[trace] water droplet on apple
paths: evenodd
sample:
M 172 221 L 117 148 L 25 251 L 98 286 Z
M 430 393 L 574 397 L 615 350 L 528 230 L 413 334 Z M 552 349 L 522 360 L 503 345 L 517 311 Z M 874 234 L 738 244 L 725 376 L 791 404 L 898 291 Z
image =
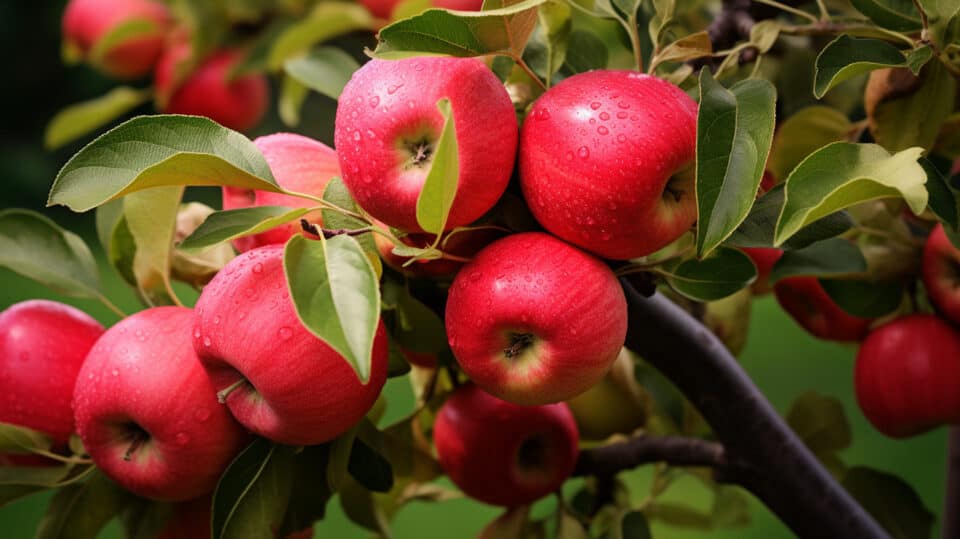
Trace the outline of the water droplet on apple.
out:
M 359 131 L 357 131 L 353 133 L 353 137 L 354 141 L 360 141 L 361 139 L 361 135 Z
M 211 414 L 210 410 L 206 408 L 198 408 L 194 413 L 194 418 L 199 422 L 204 422 L 208 420 Z
M 175 436 L 176 443 L 181 446 L 186 445 L 190 442 L 190 436 L 184 432 L 178 432 Z
M 577 155 L 582 159 L 588 159 L 590 154 L 589 148 L 586 146 L 581 146 L 578 150 Z
M 542 121 L 549 120 L 550 118 L 550 114 L 548 110 L 544 108 L 543 109 L 539 109 L 535 114 L 535 116 L 538 120 Z
M 597 130 L 597 132 L 601 135 L 606 135 L 609 133 L 609 129 L 604 126 L 599 126 Z
M 627 141 L 627 137 L 623 134 L 618 134 L 620 135 L 617 135 L 616 139 L 619 143 L 623 143 Z
M 399 88 L 403 86 L 403 84 L 399 84 L 399 85 L 389 85 L 387 91 L 389 95 L 393 95 Z
M 279 329 L 278 334 L 280 338 L 285 340 L 290 338 L 293 334 L 293 331 L 288 327 L 283 327 Z
M 206 347 L 210 347 L 212 344 L 211 338 L 209 336 L 205 336 L 202 341 L 204 346 Z
M 368 129 L 366 132 L 367 137 L 371 139 L 375 139 L 376 138 L 376 134 L 372 129 Z
M 414 65 L 414 69 L 417 71 L 422 71 L 424 67 L 423 66 L 421 63 L 418 63 Z
M 625 101 L 622 101 L 618 102 L 618 107 L 622 109 L 628 109 L 630 108 L 630 104 Z
M 374 97 L 371 97 L 368 103 L 371 108 L 376 108 L 379 104 L 381 99 L 377 96 L 372 96 Z
M 573 160 L 574 156 L 573 152 L 572 151 L 568 151 L 565 155 L 566 160 L 571 161 Z
M 261 263 L 256 263 L 252 269 L 253 273 L 261 273 L 263 269 L 263 267 Z
M 219 325 L 221 322 L 221 317 L 218 315 L 214 317 L 213 322 L 215 325 Z
M 610 119 L 610 114 L 604 111 L 599 114 L 600 119 L 604 121 L 606 121 Z
M 115 368 L 111 371 L 111 375 L 114 377 L 118 377 L 120 373 L 121 372 L 117 369 Z
M 602 105 L 600 102 L 592 102 L 590 105 L 591 109 L 595 110 L 599 109 Z
M 621 111 L 617 113 L 617 118 L 622 119 L 627 119 L 629 115 L 628 113 L 624 111 Z

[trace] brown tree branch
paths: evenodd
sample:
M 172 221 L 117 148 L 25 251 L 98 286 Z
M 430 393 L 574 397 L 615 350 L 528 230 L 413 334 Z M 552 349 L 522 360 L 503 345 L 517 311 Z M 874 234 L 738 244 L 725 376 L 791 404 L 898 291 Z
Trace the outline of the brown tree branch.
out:
M 640 435 L 625 441 L 581 451 L 574 472 L 575 476 L 591 475 L 596 476 L 611 476 L 620 471 L 635 468 L 645 463 L 662 462 L 677 466 L 699 466 L 720 469 L 726 468 L 728 464 L 724 449 L 721 444 L 700 439 L 677 436 L 660 436 Z
M 960 427 L 952 426 L 949 430 L 949 438 L 947 456 L 947 466 L 946 489 L 942 522 L 942 539 L 960 539 L 960 511 L 958 507 L 960 503 Z

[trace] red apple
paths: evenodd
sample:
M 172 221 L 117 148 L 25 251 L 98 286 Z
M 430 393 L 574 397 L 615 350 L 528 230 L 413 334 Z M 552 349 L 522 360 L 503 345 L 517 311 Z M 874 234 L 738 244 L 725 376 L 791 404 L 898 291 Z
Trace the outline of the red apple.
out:
M 753 262 L 757 270 L 757 277 L 751 286 L 752 292 L 756 295 L 768 294 L 772 289 L 769 279 L 771 271 L 774 265 L 783 254 L 783 250 L 778 248 L 742 248 L 742 250 Z
M 212 503 L 212 497 L 208 495 L 203 497 L 178 503 L 173 508 L 173 513 L 164 527 L 154 539 L 212 539 L 211 517 Z M 311 527 L 307 529 L 287 535 L 285 539 L 311 539 L 315 533 Z
M 929 235 L 924 248 L 922 262 L 922 276 L 929 298 L 943 315 L 955 323 L 960 323 L 960 250 L 953 246 L 946 234 L 942 224 L 938 224 Z
M 398 4 L 402 4 L 404 0 L 360 0 L 360 3 L 369 10 L 371 14 L 382 19 L 391 19 L 394 10 Z M 463 11 L 479 11 L 482 6 L 482 0 L 432 0 L 429 7 L 440 8 Z
M 216 392 L 193 350 L 191 333 L 194 315 L 192 310 L 180 307 L 158 307 L 139 312 L 123 320 L 108 330 L 91 350 L 78 376 L 74 397 L 74 407 L 78 433 L 95 464 L 109 477 L 128 490 L 140 496 L 167 501 L 179 501 L 197 497 L 212 491 L 225 468 L 242 448 L 249 437 L 217 401 Z
M 434 426 L 434 439 L 440 464 L 449 477 L 466 495 L 488 504 L 510 507 L 530 503 L 557 490 L 572 473 L 578 454 L 578 432 L 573 416 L 565 403 L 536 406 L 519 406 L 492 396 L 472 384 L 456 390 L 441 407 Z
M 239 50 L 220 50 L 205 58 L 179 86 L 175 76 L 177 66 L 191 56 L 191 49 L 189 43 L 177 43 L 167 49 L 157 64 L 155 75 L 155 86 L 158 94 L 164 97 L 161 108 L 163 113 L 205 116 L 229 128 L 240 131 L 250 130 L 258 123 L 268 108 L 269 86 L 266 78 L 260 74 L 247 74 L 230 81 L 228 75 L 231 69 L 242 58 Z
M 438 362 L 437 353 L 432 353 L 416 352 L 409 350 L 401 349 L 401 352 L 404 357 L 411 365 L 426 369 L 433 369 L 437 368 Z
M 18 425 L 47 434 L 57 446 L 65 446 L 74 430 L 74 419 L 71 401 L 78 373 L 88 352 L 104 331 L 103 326 L 86 314 L 76 308 L 56 302 L 44 300 L 31 300 L 12 305 L 0 314 L 0 388 L 3 394 L 0 398 L 0 422 Z M 3 457 L 8 463 L 17 465 L 48 464 L 46 459 L 29 455 L 11 455 Z
M 534 232 L 511 235 L 489 245 L 458 273 L 450 289 L 445 312 L 449 343 L 459 364 L 477 385 L 495 396 L 518 404 L 533 405 L 568 400 L 599 382 L 615 360 L 624 342 L 627 324 L 626 300 L 617 279 L 609 268 L 599 260 L 547 234 Z
M 840 308 L 829 296 L 815 277 L 792 277 L 778 281 L 774 286 L 774 294 L 781 307 L 800 325 L 811 334 L 821 339 L 836 341 L 859 341 L 866 335 L 873 320 L 852 315 Z
M 321 197 L 330 179 L 341 174 L 336 152 L 322 143 L 301 135 L 289 133 L 277 133 L 255 139 L 253 143 L 264 155 L 278 184 L 285 189 Z M 275 193 L 230 187 L 223 187 L 223 210 L 258 206 L 284 206 L 292 208 L 302 208 L 316 206 L 316 202 L 297 197 Z M 301 232 L 299 221 L 279 226 L 262 233 L 237 239 L 233 244 L 242 252 L 264 245 L 285 243 L 290 237 Z M 322 224 L 320 212 L 306 214 L 305 218 L 318 225 Z
M 149 73 L 154 67 L 162 51 L 165 34 L 170 24 L 170 15 L 166 6 L 162 3 L 149 0 L 70 0 L 65 9 L 62 21 L 63 37 L 67 44 L 85 57 L 89 55 L 101 39 L 121 28 L 142 25 L 149 30 L 120 40 L 105 51 L 101 58 L 94 59 L 96 67 L 111 76 L 126 79 L 140 77 Z
M 663 80 L 636 72 L 599 70 L 574 75 L 551 88 L 535 102 L 523 125 L 520 144 L 520 175 L 523 192 L 534 216 L 548 231 L 576 245 L 609 259 L 626 259 L 649 255 L 677 239 L 695 223 L 697 212 L 693 163 L 696 152 L 697 105 L 685 92 Z
M 379 234 L 374 234 L 374 240 L 382 260 L 391 268 L 399 272 L 412 277 L 428 277 L 435 278 L 453 275 L 463 266 L 464 262 L 448 259 L 418 260 L 404 267 L 410 257 L 402 256 L 393 253 L 394 244 L 387 238 Z M 469 258 L 473 256 L 484 247 L 505 234 L 501 231 L 489 228 L 458 232 L 439 245 L 444 252 L 464 258 Z M 437 236 L 424 233 L 411 233 L 399 239 L 407 246 L 423 248 L 432 245 Z
M 758 196 L 759 196 L 769 191 L 775 187 L 778 183 L 776 178 L 773 173 L 768 170 L 764 170 L 761 181 L 758 191 Z
M 257 434 L 287 445 L 314 445 L 333 439 L 358 422 L 374 404 L 385 382 L 388 360 L 387 335 L 381 322 L 375 339 L 370 379 L 366 384 L 361 383 L 355 371 L 341 355 L 307 330 L 298 319 L 290 297 L 282 263 L 284 246 L 271 245 L 243 253 L 228 264 L 204 289 L 197 303 L 194 330 L 194 346 L 218 392 L 233 388 L 225 398 L 226 405 L 241 424 Z
M 855 384 L 857 400 L 864 414 L 878 430 L 889 437 L 900 438 L 912 436 L 946 423 L 960 423 L 960 335 L 949 325 L 934 315 L 915 314 L 894 320 L 881 326 L 866 337 L 858 351 L 855 369 Z
M 436 105 L 441 98 L 449 98 L 454 119 L 459 160 L 458 190 L 446 223 L 447 230 L 473 222 L 492 207 L 504 192 L 512 173 L 518 137 L 515 112 L 509 96 L 500 81 L 481 61 L 472 58 L 416 57 L 397 61 L 372 60 L 355 72 L 340 97 L 335 126 L 335 142 L 345 183 L 358 204 L 374 217 L 390 226 L 410 232 L 423 232 L 416 218 L 416 203 L 432 163 L 432 156 L 443 126 L 443 117 Z

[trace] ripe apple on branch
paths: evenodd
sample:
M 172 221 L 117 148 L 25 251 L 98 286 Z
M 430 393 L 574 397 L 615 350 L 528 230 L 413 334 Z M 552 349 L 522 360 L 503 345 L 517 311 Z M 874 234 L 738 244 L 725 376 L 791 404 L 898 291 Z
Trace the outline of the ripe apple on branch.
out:
M 96 209 L 97 235 L 107 261 L 144 304 L 140 312 L 124 313 L 106 296 L 94 255 L 83 239 L 33 210 L 0 211 L 0 264 L 67 295 L 101 301 L 121 319 L 106 329 L 69 306 L 24 302 L 0 313 L 0 380 L 8 396 L 0 408 L 2 504 L 39 491 L 55 491 L 37 537 L 94 537 L 116 516 L 132 537 L 294 537 L 312 533 L 334 495 L 354 524 L 389 538 L 392 518 L 410 502 L 468 497 L 505 511 L 480 531 L 480 537 L 644 537 L 692 520 L 709 529 L 731 521 L 686 504 L 672 505 L 663 494 L 680 476 L 698 477 L 720 506 L 753 494 L 797 537 L 930 537 L 931 515 L 906 481 L 842 460 L 851 432 L 839 400 L 805 393 L 783 419 L 738 363 L 753 296 L 768 292 L 812 338 L 858 345 L 852 394 L 877 431 L 897 439 L 960 421 L 960 341 L 955 269 L 960 257 L 960 203 L 952 162 L 960 156 L 956 118 L 960 8 L 925 0 L 888 10 L 886 0 L 839 6 L 822 2 L 580 2 L 536 0 L 468 4 L 285 1 L 219 3 L 71 0 L 62 25 L 69 55 L 118 78 L 154 77 L 64 110 L 50 122 L 45 143 L 54 148 L 96 131 L 152 99 L 162 114 L 135 117 L 112 127 L 73 154 L 53 180 L 47 203 L 80 212 Z M 384 387 L 395 378 L 409 381 L 413 407 L 385 421 Z M 278 114 L 291 130 L 250 139 L 237 131 L 265 130 L 271 78 L 279 80 Z M 337 109 L 325 126 L 298 124 L 312 91 Z M 648 496 L 631 498 L 623 473 L 655 464 Z M 183 203 L 204 186 L 221 192 L 220 212 Z M 942 516 L 945 538 L 960 528 L 960 511 L 948 506 Z M 960 495 L 960 466 L 950 466 L 949 496 Z M 840 442 L 817 439 L 821 420 Z M 796 57 L 811 73 L 797 76 Z M 457 490 L 435 481 L 446 474 Z

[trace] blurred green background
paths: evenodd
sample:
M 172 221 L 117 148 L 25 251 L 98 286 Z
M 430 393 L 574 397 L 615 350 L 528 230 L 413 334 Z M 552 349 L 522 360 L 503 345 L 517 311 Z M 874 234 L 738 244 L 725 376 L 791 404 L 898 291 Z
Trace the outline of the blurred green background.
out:
M 66 67 L 59 61 L 59 19 L 63 2 L 22 2 L 0 1 L 0 44 L 7 54 L 8 71 L 0 90 L 5 105 L 0 130 L 0 165 L 3 171 L 2 206 L 42 210 L 48 189 L 59 167 L 79 148 L 82 141 L 53 153 L 42 149 L 43 126 L 57 110 L 68 104 L 101 95 L 115 84 L 82 66 Z M 814 341 L 793 324 L 769 296 L 755 302 L 749 340 L 741 362 L 778 410 L 785 411 L 796 396 L 810 388 L 843 401 L 854 432 L 853 446 L 841 455 L 848 464 L 867 465 L 900 475 L 915 488 L 928 508 L 938 515 L 942 512 L 946 435 L 944 428 L 907 441 L 891 441 L 874 432 L 857 408 L 852 391 L 853 347 Z M 395 536 L 402 539 L 444 539 L 475 536 L 482 526 L 498 514 L 497 509 L 460 499 L 439 504 L 414 503 L 400 512 L 394 522 Z M 774 539 L 792 536 L 759 502 L 753 500 L 750 527 L 714 530 L 686 530 L 653 525 L 657 539 L 689 539 L 701 537 Z M 96 302 L 58 297 L 28 280 L 0 269 L 0 309 L 29 298 L 49 297 L 75 304 L 111 325 L 117 318 Z M 32 537 L 37 523 L 41 519 L 50 495 L 40 494 L 0 509 L 0 537 L 15 539 Z M 298 131 L 330 143 L 334 103 L 313 95 Z M 370 534 L 348 523 L 336 499 L 330 504 L 327 519 L 316 526 L 316 537 L 344 538 L 365 537 Z M 401 417 L 412 405 L 412 396 L 405 378 L 390 381 L 387 388 L 388 412 L 385 422 Z M 664 495 L 666 500 L 682 500 L 707 509 L 711 496 L 694 480 L 680 480 Z M 55 221 L 81 234 L 94 246 L 93 215 L 75 215 L 61 208 L 45 210 Z M 130 313 L 138 307 L 131 292 L 105 264 L 102 274 L 112 300 Z M 627 474 L 633 496 L 638 502 L 647 492 L 651 472 L 648 467 Z M 216 190 L 190 191 L 190 197 L 217 203 Z M 257 134 L 284 129 L 274 115 L 259 130 Z M 115 523 L 101 536 L 112 538 L 121 537 Z M 534 511 L 545 515 L 546 507 Z

